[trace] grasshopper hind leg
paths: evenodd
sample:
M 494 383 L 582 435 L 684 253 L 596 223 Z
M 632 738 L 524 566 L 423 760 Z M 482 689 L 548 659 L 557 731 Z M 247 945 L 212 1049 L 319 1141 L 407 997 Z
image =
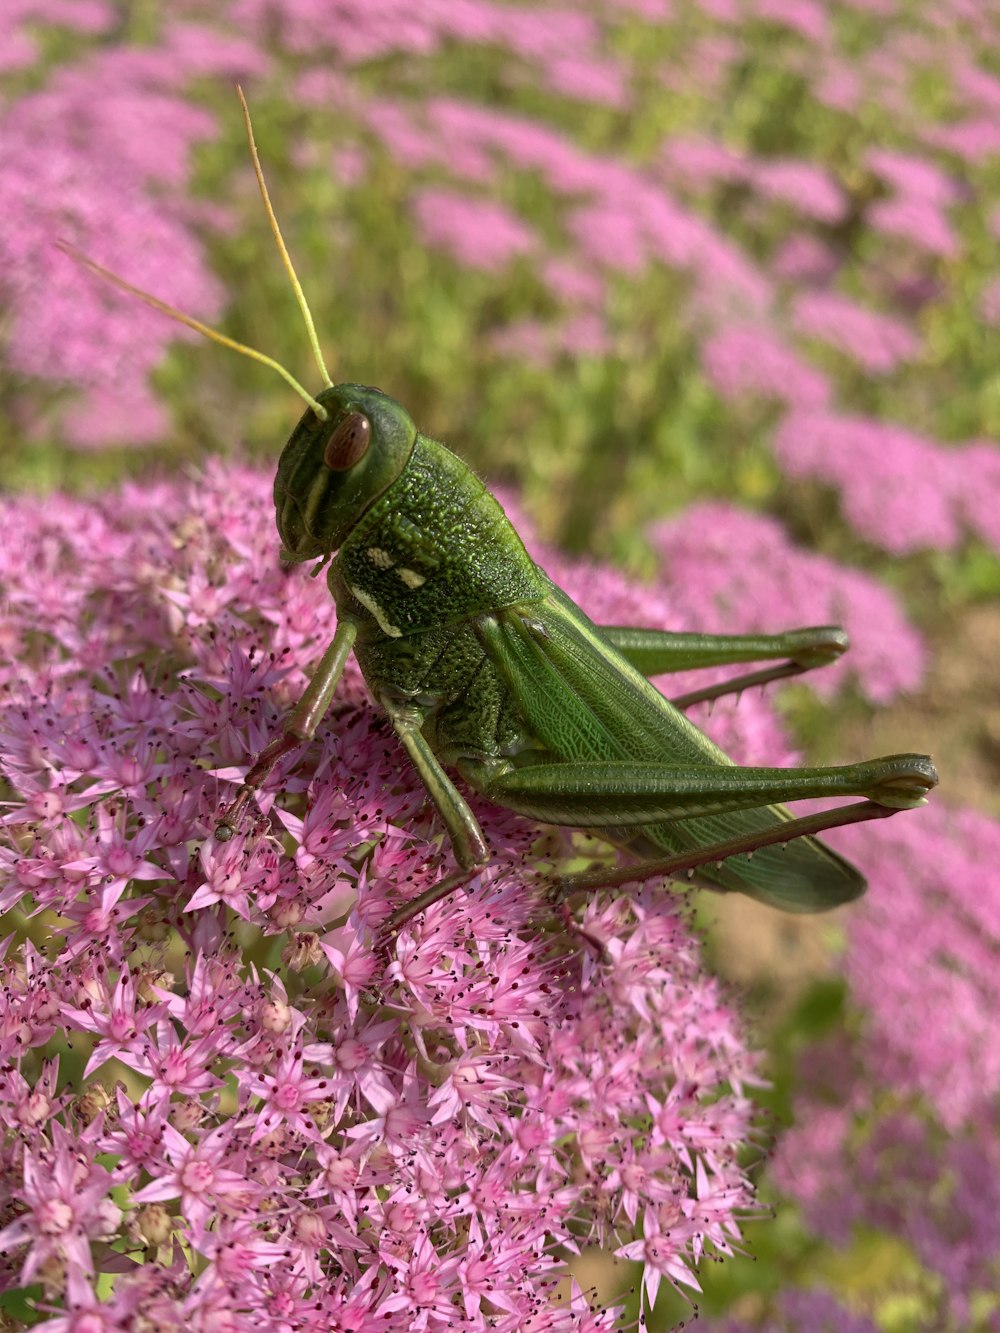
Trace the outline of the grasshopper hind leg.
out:
M 794 818 L 712 845 L 704 846 L 663 858 L 653 858 L 626 866 L 604 868 L 555 878 L 551 889 L 554 900 L 559 902 L 576 893 L 588 893 L 631 884 L 640 884 L 654 878 L 666 878 L 685 875 L 716 891 L 730 891 L 729 887 L 716 881 L 713 876 L 696 876 L 701 867 L 719 872 L 729 858 L 748 857 L 763 849 L 787 846 L 801 839 L 810 839 L 829 829 L 889 817 L 900 812 L 898 808 L 881 805 L 874 801 L 860 801 L 850 805 L 798 818 Z M 866 886 L 864 879 L 854 870 L 855 882 L 841 900 L 850 901 L 864 893 Z M 785 910 L 814 911 L 818 907 L 812 904 L 781 903 Z M 824 902 L 817 909 L 823 910 L 836 904 Z M 738 891 L 747 892 L 746 885 L 734 886 Z
M 849 648 L 849 637 L 841 627 L 828 625 L 798 629 L 775 635 L 756 634 L 727 636 L 610 626 L 601 626 L 601 634 L 635 667 L 648 677 L 690 670 L 779 659 L 776 664 L 671 698 L 672 704 L 682 709 L 776 681 L 791 678 L 837 661 Z

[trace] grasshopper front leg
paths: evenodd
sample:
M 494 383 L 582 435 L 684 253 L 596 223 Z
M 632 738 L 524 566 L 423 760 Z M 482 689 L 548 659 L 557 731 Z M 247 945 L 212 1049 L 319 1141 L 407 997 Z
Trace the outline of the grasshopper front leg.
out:
M 395 910 L 382 925 L 375 951 L 383 952 L 404 924 L 431 906 L 449 896 L 464 885 L 490 861 L 490 852 L 481 828 L 474 814 L 441 765 L 419 728 L 422 718 L 418 710 L 382 700 L 393 726 L 446 827 L 459 869 L 444 877 L 429 888 Z
M 459 868 L 470 873 L 466 878 L 490 861 L 490 852 L 481 828 L 473 812 L 450 779 L 421 731 L 422 715 L 418 709 L 398 705 L 383 699 L 382 704 L 389 716 L 391 722 L 432 801 L 445 824 Z
M 357 623 L 349 618 L 340 618 L 335 634 L 300 700 L 288 716 L 283 732 L 257 755 L 246 775 L 237 797 L 223 814 L 215 828 L 215 839 L 224 842 L 230 840 L 236 832 L 248 806 L 279 760 L 312 739 L 320 722 L 328 710 L 359 630 Z

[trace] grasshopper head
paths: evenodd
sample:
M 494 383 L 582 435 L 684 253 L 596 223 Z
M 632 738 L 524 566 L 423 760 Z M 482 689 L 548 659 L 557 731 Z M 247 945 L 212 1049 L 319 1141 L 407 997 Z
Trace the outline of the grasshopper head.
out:
M 340 384 L 322 391 L 316 399 L 328 412 L 323 422 L 310 407 L 302 417 L 281 453 L 274 488 L 277 526 L 287 560 L 304 561 L 335 552 L 366 509 L 390 486 L 407 465 L 417 434 L 415 423 L 401 406 L 378 389 L 352 384 Z
M 131 285 L 64 242 L 61 247 L 102 278 L 204 336 L 274 369 L 310 405 L 281 453 L 274 488 L 277 524 L 287 560 L 304 561 L 335 553 L 366 509 L 387 489 L 405 468 L 417 437 L 417 429 L 406 411 L 380 390 L 355 384 L 333 385 L 320 348 L 312 317 L 280 232 L 261 169 L 243 90 L 238 89 L 254 168 L 271 227 L 302 312 L 316 361 L 326 387 L 315 398 L 276 360 L 209 327 L 149 293 Z

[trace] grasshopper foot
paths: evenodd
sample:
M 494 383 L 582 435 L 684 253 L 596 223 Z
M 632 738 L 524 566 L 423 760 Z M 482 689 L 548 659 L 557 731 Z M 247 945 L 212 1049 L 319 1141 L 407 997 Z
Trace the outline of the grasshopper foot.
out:
M 238 831 L 248 805 L 252 798 L 254 789 L 244 784 L 235 800 L 225 811 L 216 824 L 214 831 L 214 838 L 220 842 L 228 842 Z
M 566 935 L 581 941 L 585 947 L 595 955 L 600 963 L 610 967 L 613 963 L 613 959 L 604 940 L 581 924 L 576 918 L 566 899 L 561 879 L 553 879 L 550 883 L 546 896 Z
M 936 786 L 939 780 L 936 768 L 928 756 L 915 754 L 891 755 L 875 762 L 882 771 L 877 781 L 868 793 L 868 797 L 880 805 L 894 809 L 910 809 L 926 804 L 926 794 Z

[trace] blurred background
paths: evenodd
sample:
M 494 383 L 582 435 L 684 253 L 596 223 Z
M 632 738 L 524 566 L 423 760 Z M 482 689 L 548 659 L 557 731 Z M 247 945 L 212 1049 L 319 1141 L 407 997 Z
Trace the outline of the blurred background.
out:
M 789 743 L 818 763 L 907 750 L 934 752 L 944 780 L 929 810 L 838 841 L 871 875 L 870 899 L 841 917 L 803 920 L 713 898 L 702 904 L 708 962 L 736 985 L 773 1084 L 759 1095 L 772 1150 L 757 1172 L 775 1218 L 747 1224 L 748 1257 L 708 1267 L 699 1304 L 706 1328 L 1000 1329 L 1000 1034 L 1000 822 L 1000 265 L 1000 10 L 988 0 L 571 0 L 524 4 L 484 0 L 3 0 L 0 18 L 0 474 L 6 489 L 86 492 L 193 469 L 220 455 L 272 466 L 301 406 L 276 375 L 205 342 L 96 280 L 55 247 L 66 240 L 138 285 L 280 360 L 311 389 L 319 386 L 297 309 L 268 230 L 246 148 L 234 84 L 245 86 L 270 191 L 335 379 L 375 383 L 405 404 L 424 433 L 445 441 L 495 484 L 548 546 L 670 585 L 692 628 L 736 632 L 842 621 L 855 642 L 849 663 L 772 696 Z M 657 1311 L 663 1329 L 691 1312 L 668 1292 Z

